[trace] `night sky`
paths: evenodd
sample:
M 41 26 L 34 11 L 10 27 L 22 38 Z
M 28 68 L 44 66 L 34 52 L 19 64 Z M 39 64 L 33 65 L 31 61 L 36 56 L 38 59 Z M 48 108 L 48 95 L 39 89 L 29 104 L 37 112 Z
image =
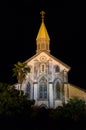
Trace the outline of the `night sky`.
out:
M 82 2 L 72 1 L 71 2 L 67 1 L 54 1 L 52 2 L 44 0 L 36 1 L 38 2 L 31 0 L 23 0 L 25 1 L 20 3 L 4 1 L 4 3 L 2 3 L 2 7 L 0 13 L 1 13 L 0 20 L 1 18 L 0 29 L 0 82 L 13 83 L 17 80 L 16 79 L 12 77 L 13 72 L 12 71 L 13 65 L 19 61 L 23 62 L 24 61 L 28 59 L 36 53 L 36 38 L 41 22 L 41 20 L 40 11 L 44 10 L 46 12 L 45 17 L 45 24 L 51 40 L 50 42 L 50 46 L 51 54 L 59 59 L 71 67 L 71 69 L 69 73 L 69 82 L 78 86 L 86 89 L 86 62 L 85 64 L 86 57 L 85 55 L 86 51 L 85 47 L 86 41 L 86 21 L 85 19 L 86 15 L 86 11 L 85 4 L 82 0 Z

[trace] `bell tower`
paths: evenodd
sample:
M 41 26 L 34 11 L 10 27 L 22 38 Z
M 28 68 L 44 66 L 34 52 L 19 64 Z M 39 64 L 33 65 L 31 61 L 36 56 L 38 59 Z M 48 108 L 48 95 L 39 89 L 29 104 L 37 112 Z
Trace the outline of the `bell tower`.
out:
M 36 40 L 37 48 L 36 53 L 37 53 L 41 51 L 45 51 L 43 50 L 50 52 L 50 48 L 49 47 L 50 43 L 50 39 L 45 25 L 44 22 L 44 17 L 45 13 L 46 12 L 42 11 L 39 13 L 41 14 L 42 22 L 40 27 L 38 33 Z

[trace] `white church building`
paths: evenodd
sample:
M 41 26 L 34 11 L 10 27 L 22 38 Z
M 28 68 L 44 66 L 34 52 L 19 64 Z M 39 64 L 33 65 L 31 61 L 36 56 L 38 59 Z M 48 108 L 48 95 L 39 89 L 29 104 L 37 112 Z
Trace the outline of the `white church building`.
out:
M 27 79 L 23 81 L 22 85 L 22 89 L 24 92 L 24 94 L 28 95 L 29 100 L 30 99 L 34 99 L 35 101 L 35 105 L 40 107 L 43 106 L 49 108 L 55 108 L 62 105 L 62 104 L 67 103 L 67 101 L 71 98 L 76 97 L 86 100 L 86 91 L 76 86 L 69 83 L 68 82 L 68 73 L 70 70 L 70 66 L 69 66 L 61 61 L 57 58 L 50 54 L 50 38 L 45 25 L 44 20 L 44 12 L 42 11 L 41 13 L 42 17 L 42 21 L 37 35 L 36 42 L 36 46 L 37 46 L 36 50 L 36 54 L 30 58 L 26 61 L 25 61 L 30 68 L 31 72 L 27 74 L 26 78 Z M 19 88 L 19 84 L 17 84 L 16 87 Z

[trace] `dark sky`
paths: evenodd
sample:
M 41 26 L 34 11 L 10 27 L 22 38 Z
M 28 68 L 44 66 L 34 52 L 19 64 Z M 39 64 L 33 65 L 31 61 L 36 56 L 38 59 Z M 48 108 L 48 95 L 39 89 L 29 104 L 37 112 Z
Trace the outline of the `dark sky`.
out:
M 51 54 L 59 59 L 71 67 L 71 69 L 69 73 L 69 82 L 78 86 L 86 89 L 86 81 L 85 77 L 86 73 L 85 53 L 86 51 L 85 47 L 86 41 L 86 21 L 85 19 L 86 15 L 86 11 L 85 4 L 82 0 L 81 2 L 75 0 L 70 2 L 68 1 L 54 1 L 52 2 L 44 0 L 37 1 L 29 0 L 23 0 L 25 1 L 19 3 L 8 1 L 10 2 L 7 1 L 3 3 L 2 4 L 0 20 L 1 21 L 0 26 L 0 82 L 4 82 L 13 83 L 15 79 L 12 76 L 12 71 L 13 65 L 19 61 L 24 61 L 28 59 L 36 53 L 36 38 L 41 22 L 40 10 L 44 10 L 46 12 L 45 19 L 45 24 L 51 40 L 50 44 Z

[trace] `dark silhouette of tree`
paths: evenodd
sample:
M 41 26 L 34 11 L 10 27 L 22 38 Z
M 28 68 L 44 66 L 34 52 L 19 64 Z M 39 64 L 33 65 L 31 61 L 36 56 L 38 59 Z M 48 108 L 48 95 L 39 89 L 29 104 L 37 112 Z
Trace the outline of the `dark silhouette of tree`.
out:
M 6 127 L 10 128 L 13 127 L 12 124 L 17 124 L 13 126 L 15 127 L 19 127 L 21 128 L 24 123 L 27 119 L 30 120 L 30 116 L 32 111 L 32 106 L 34 105 L 35 101 L 33 100 L 29 100 L 26 98 L 28 97 L 22 94 L 22 96 L 20 96 L 20 92 L 17 90 L 16 90 L 14 86 L 11 86 L 7 84 L 1 83 L 0 84 L 0 121 L 3 126 L 3 130 L 5 126 Z M 9 123 L 10 121 L 10 125 Z M 4 125 L 5 124 L 7 125 Z
M 57 108 L 53 109 L 45 108 L 43 107 L 41 108 L 37 106 L 34 106 L 35 101 L 28 100 L 27 98 L 28 97 L 23 94 L 20 96 L 20 91 L 15 89 L 15 87 L 7 84 L 0 83 L 0 122 L 3 127 L 3 129 L 7 128 L 12 129 L 24 130 L 25 129 L 38 129 L 38 130 L 43 128 L 44 129 L 50 129 L 57 130 L 55 129 L 62 130 L 64 127 L 64 129 L 77 130 L 85 130 L 86 126 L 85 127 L 86 121 L 86 106 L 85 101 L 77 98 L 70 99 L 67 104 L 65 104 L 62 106 L 58 106 Z

